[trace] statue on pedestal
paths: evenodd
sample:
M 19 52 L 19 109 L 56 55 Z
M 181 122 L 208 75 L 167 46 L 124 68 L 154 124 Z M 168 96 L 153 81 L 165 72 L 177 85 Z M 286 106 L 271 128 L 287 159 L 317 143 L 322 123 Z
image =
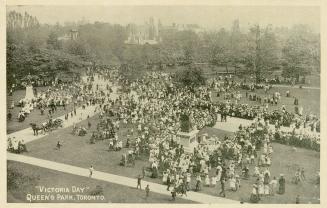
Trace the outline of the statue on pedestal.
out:
M 190 116 L 186 114 L 182 114 L 180 117 L 181 131 L 184 132 L 190 132 L 192 130 L 192 126 Z
M 199 131 L 200 130 L 194 129 L 194 128 L 192 124 L 193 118 L 192 114 L 188 115 L 189 114 L 185 113 L 180 116 L 180 123 L 181 131 L 177 133 L 177 137 L 179 138 L 179 142 L 178 143 L 183 146 L 185 152 L 192 152 L 195 146 L 196 147 L 198 145 L 197 140 L 197 135 Z

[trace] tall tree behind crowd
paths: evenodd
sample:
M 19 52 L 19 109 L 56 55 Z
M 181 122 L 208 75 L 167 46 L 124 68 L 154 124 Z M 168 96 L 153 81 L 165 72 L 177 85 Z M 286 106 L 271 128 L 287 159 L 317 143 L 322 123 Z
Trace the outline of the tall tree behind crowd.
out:
M 309 74 L 316 71 L 320 72 L 320 48 L 319 35 L 314 35 L 307 26 L 303 25 L 296 25 L 291 29 L 290 34 L 282 50 L 283 54 L 283 62 L 282 60 L 283 68 L 283 76 L 290 78 L 294 78 L 299 82 L 300 76 L 304 77 Z

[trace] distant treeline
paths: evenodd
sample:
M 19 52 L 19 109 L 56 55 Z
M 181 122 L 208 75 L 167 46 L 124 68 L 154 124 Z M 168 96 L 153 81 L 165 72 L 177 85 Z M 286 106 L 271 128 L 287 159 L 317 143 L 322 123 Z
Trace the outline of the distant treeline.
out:
M 89 65 L 89 63 L 105 65 L 123 66 L 121 71 L 131 73 L 139 73 L 144 70 L 155 68 L 159 70 L 167 66 L 184 65 L 195 63 L 205 63 L 234 70 L 240 68 L 248 70 L 254 73 L 259 82 L 266 72 L 274 70 L 282 70 L 284 77 L 294 78 L 320 72 L 320 34 L 313 33 L 307 25 L 295 25 L 291 28 L 282 28 L 269 25 L 262 27 L 254 25 L 245 33 L 241 32 L 238 20 L 233 21 L 230 29 L 225 28 L 215 31 L 209 31 L 198 33 L 190 30 L 182 31 L 172 30 L 159 32 L 162 40 L 158 45 L 127 45 L 123 42 L 128 38 L 127 28 L 121 25 L 99 22 L 91 23 L 58 24 L 52 25 L 40 24 L 37 18 L 26 13 L 22 14 L 11 10 L 7 15 L 7 79 L 10 84 L 22 78 L 28 74 L 35 75 L 43 74 L 44 76 L 53 77 L 60 72 L 75 70 Z M 73 29 L 79 32 L 77 39 L 61 39 Z

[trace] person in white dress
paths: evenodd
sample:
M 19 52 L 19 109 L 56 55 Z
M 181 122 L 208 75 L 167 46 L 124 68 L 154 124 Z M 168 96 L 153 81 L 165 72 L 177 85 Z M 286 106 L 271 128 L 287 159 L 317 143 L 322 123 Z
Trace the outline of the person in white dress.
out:
M 208 174 L 206 174 L 205 179 L 205 185 L 209 187 L 210 185 L 210 179 Z
M 274 195 L 277 187 L 277 183 L 278 183 L 275 176 L 274 178 L 273 176 L 273 180 L 271 180 L 269 184 L 270 186 L 270 193 L 273 197 Z
M 258 190 L 259 196 L 263 196 L 264 194 L 264 186 L 263 181 L 260 180 L 258 184 Z
M 162 182 L 164 184 L 168 183 L 167 182 L 168 175 L 167 172 L 163 172 L 163 175 Z
M 270 189 L 269 185 L 264 184 L 264 195 L 267 196 L 270 194 Z
M 271 165 L 271 158 L 268 156 L 266 156 L 266 165 L 269 166 Z
M 215 187 L 217 182 L 217 175 L 213 176 L 211 179 L 211 183 L 213 187 Z
M 260 171 L 260 170 L 258 166 L 256 166 L 255 165 L 254 170 L 253 176 L 257 177 L 258 175 L 259 177 Z
M 233 177 L 229 179 L 229 182 L 230 188 L 232 191 L 236 191 L 236 179 L 233 175 Z
M 220 181 L 221 179 L 222 171 L 222 167 L 219 165 L 217 168 L 217 181 Z

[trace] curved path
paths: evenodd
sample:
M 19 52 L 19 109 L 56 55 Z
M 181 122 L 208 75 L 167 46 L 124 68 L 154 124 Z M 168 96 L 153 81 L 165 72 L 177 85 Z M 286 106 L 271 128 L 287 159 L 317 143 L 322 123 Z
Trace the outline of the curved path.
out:
M 83 110 L 81 107 L 76 109 L 77 114 L 75 115 L 77 116 L 71 117 L 69 115 L 69 119 L 67 120 L 64 119 L 65 115 L 63 115 L 56 118 L 58 118 L 63 120 L 63 128 L 65 128 L 69 127 L 86 119 L 87 119 L 87 116 L 91 117 L 95 115 L 95 114 L 99 112 L 95 109 L 99 106 L 97 105 L 93 105 L 95 106 L 89 106 L 87 107 Z M 7 137 L 14 138 L 19 139 L 17 140 L 23 139 L 25 143 L 29 143 L 30 142 L 41 138 L 45 136 L 50 133 L 44 134 L 43 134 L 39 132 L 39 136 L 34 136 L 32 128 L 30 128 L 32 127 L 17 131 L 7 135 Z M 55 132 L 57 130 L 53 130 L 51 133 Z
M 97 103 L 96 105 L 92 105 L 88 106 L 84 109 L 80 107 L 76 109 L 76 115 L 72 117 L 69 116 L 69 120 L 65 120 L 65 115 L 63 115 L 56 118 L 58 118 L 63 120 L 63 127 L 61 128 L 66 128 L 78 123 L 87 119 L 88 116 L 91 117 L 99 113 L 98 106 L 99 106 Z M 7 133 L 7 137 L 9 137 L 13 140 L 17 139 L 18 140 L 23 139 L 25 143 L 29 143 L 30 142 L 41 138 L 48 134 L 44 134 L 40 133 L 39 134 L 38 136 L 34 136 L 33 131 L 31 127 L 21 130 L 8 134 Z M 95 79 L 94 84 L 94 85 L 99 84 L 103 89 L 106 92 L 104 83 L 108 84 L 108 81 L 103 80 L 99 79 Z M 117 90 L 117 86 L 112 85 L 111 87 L 113 91 L 110 95 L 111 99 L 115 99 L 118 97 Z M 55 132 L 56 130 L 52 131 L 51 133 Z M 85 80 L 85 77 L 81 79 Z M 109 84 L 111 84 L 110 81 Z
M 15 161 L 24 163 L 36 166 L 53 170 L 66 173 L 72 174 L 85 177 L 89 177 L 89 171 L 88 169 L 56 162 L 20 155 L 17 154 L 7 153 L 7 160 Z M 95 179 L 117 184 L 129 187 L 136 188 L 136 178 L 132 178 L 116 175 L 98 171 L 95 170 L 93 173 L 92 178 Z M 241 203 L 237 201 L 205 194 L 191 191 L 188 191 L 187 196 L 183 196 L 183 199 L 185 199 L 200 203 L 209 204 L 217 203 L 222 204 Z M 171 192 L 166 190 L 167 187 L 163 185 L 142 180 L 143 188 L 147 184 L 149 184 L 151 191 L 157 193 L 169 196 L 171 196 Z
M 273 84 L 273 87 L 277 87 L 288 88 L 295 88 L 299 89 L 300 87 L 297 85 L 293 86 L 289 85 L 275 84 Z M 320 87 L 308 86 L 302 86 L 303 89 L 319 90 L 320 90 Z

